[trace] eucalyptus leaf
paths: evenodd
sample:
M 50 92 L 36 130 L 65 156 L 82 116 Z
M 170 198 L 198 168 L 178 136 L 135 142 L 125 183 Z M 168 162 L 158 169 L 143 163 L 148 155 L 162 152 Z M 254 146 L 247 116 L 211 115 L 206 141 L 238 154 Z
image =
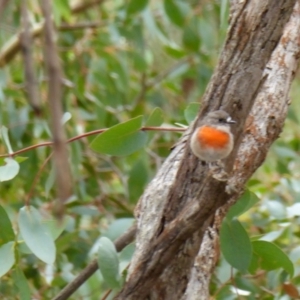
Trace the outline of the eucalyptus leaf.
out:
M 11 269 L 15 262 L 14 243 L 15 242 L 9 242 L 5 244 L 3 244 L 0 248 L 0 277 L 2 277 L 4 275 Z
M 20 300 L 31 300 L 30 289 L 28 284 L 27 279 L 24 274 L 22 270 L 18 267 L 17 267 L 13 270 L 12 275 L 13 281 L 19 292 L 20 298 Z
M 250 240 L 248 235 L 244 228 L 237 219 L 230 220 L 227 218 L 225 218 L 222 224 L 220 235 L 221 249 L 224 256 L 230 265 L 244 273 L 248 268 L 250 264 L 252 255 L 252 248 Z
M 98 265 L 101 273 L 104 279 L 108 285 L 112 288 L 116 288 L 120 287 L 120 280 L 121 278 L 119 272 L 119 261 L 117 252 L 114 245 L 112 241 L 106 237 L 102 237 L 99 241 L 98 256 Z
M 17 161 L 11 158 L 6 158 L 3 160 L 7 163 L 3 166 L 0 166 L 0 182 L 8 181 L 14 178 L 19 173 L 20 167 Z
M 43 261 L 48 264 L 54 263 L 56 254 L 56 250 L 54 242 L 48 230 L 43 223 L 39 212 L 32 206 L 22 207 L 19 212 L 18 222 L 21 234 L 25 242 L 28 247 L 37 257 Z
M 15 239 L 15 235 L 13 229 L 12 224 L 4 208 L 0 205 L 0 229 L 1 227 L 0 234 L 0 245 L 1 245 L 14 240 Z
M 252 244 L 253 248 L 253 252 L 258 258 L 258 262 L 262 269 L 267 270 L 267 271 L 274 270 L 279 268 L 283 268 L 292 278 L 294 273 L 294 268 L 293 264 L 289 258 L 279 247 L 274 244 L 270 242 L 259 240 L 261 241 L 253 241 Z
M 93 150 L 97 152 L 118 156 L 125 156 L 130 154 L 136 151 L 145 146 L 147 139 L 147 134 L 141 131 L 143 117 L 139 116 L 128 121 L 114 126 L 109 129 L 95 138 L 90 145 Z

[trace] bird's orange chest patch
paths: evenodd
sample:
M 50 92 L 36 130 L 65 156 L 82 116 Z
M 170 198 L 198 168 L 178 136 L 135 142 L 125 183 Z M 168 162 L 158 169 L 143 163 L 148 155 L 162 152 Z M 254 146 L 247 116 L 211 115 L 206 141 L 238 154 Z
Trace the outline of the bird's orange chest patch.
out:
M 208 126 L 202 126 L 198 132 L 198 139 L 202 146 L 220 148 L 224 147 L 228 144 L 230 137 L 228 133 Z

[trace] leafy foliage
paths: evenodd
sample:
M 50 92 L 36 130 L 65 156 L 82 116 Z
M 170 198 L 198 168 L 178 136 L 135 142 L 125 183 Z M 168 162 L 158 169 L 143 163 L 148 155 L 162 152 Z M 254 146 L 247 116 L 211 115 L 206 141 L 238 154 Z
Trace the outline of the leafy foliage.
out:
M 71 1 L 53 1 L 53 11 L 57 32 L 57 43 L 64 76 L 63 85 L 64 127 L 69 138 L 97 129 L 108 129 L 105 133 L 75 140 L 69 144 L 69 158 L 73 179 L 73 195 L 66 204 L 66 218 L 62 224 L 57 224 L 53 217 L 53 206 L 56 199 L 54 166 L 47 159 L 51 153 L 51 147 L 41 147 L 27 151 L 18 156 L 0 159 L 0 298 L 27 300 L 33 298 L 51 299 L 96 256 L 99 261 L 101 271 L 96 272 L 70 299 L 98 299 L 106 294 L 108 289 L 121 284 L 135 247 L 130 244 L 118 255 L 110 240 L 115 240 L 132 224 L 134 207 L 147 184 L 157 171 L 181 134 L 173 132 L 140 131 L 142 126 L 172 126 L 176 123 L 187 125 L 193 120 L 199 108 L 199 102 L 215 66 L 227 28 L 228 1 L 138 0 L 106 0 L 100 4 L 75 10 Z M 300 110 L 296 101 L 291 108 L 284 132 L 272 149 L 265 163 L 249 182 L 247 191 L 229 213 L 221 230 L 221 246 L 223 254 L 211 284 L 211 292 L 215 299 L 235 299 L 239 290 L 245 299 L 289 299 L 295 295 L 300 282 L 299 263 L 300 256 L 299 239 L 300 194 L 299 117 L 295 112 Z M 28 6 L 32 28 L 37 31 L 32 46 L 42 117 L 36 116 L 30 106 L 25 86 L 24 65 L 19 49 L 6 57 L 4 53 L 22 28 L 20 6 L 10 0 L 1 19 L 0 44 L 0 124 L 0 154 L 5 154 L 51 140 L 46 99 L 48 81 L 43 60 L 43 38 L 38 30 L 43 20 L 38 2 L 30 1 Z M 299 92 L 299 81 L 293 87 L 293 99 Z M 29 208 L 23 205 L 30 201 Z

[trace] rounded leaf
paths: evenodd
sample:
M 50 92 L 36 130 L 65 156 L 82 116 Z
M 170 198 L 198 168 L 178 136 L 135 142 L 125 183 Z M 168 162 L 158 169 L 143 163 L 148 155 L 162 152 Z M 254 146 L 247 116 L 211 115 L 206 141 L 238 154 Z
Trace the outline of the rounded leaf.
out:
M 13 179 L 19 172 L 20 167 L 18 163 L 18 162 L 11 158 L 5 158 L 4 160 L 6 163 L 6 165 L 2 166 L 0 166 L 0 182 L 7 181 Z
M 231 220 L 225 218 L 222 224 L 220 235 L 221 249 L 224 256 L 228 263 L 235 268 L 243 272 L 247 270 L 250 264 L 252 255 L 252 248 L 250 240 L 247 233 L 244 228 L 237 219 Z
M 21 234 L 26 244 L 31 251 L 40 259 L 46 263 L 51 264 L 55 261 L 56 251 L 55 245 L 53 239 L 49 233 L 45 225 L 42 223 L 40 214 L 32 205 L 27 207 L 22 207 L 19 213 L 18 222 Z

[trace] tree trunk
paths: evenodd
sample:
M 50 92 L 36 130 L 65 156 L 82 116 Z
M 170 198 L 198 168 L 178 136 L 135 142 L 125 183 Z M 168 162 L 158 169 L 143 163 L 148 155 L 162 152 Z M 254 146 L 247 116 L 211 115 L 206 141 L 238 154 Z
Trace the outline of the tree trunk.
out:
M 115 299 L 171 299 L 209 299 L 209 281 L 218 257 L 218 229 L 227 210 L 242 194 L 244 185 L 253 173 L 262 163 L 272 142 L 277 138 L 282 128 L 288 105 L 288 92 L 296 69 L 299 56 L 299 5 L 295 6 L 296 0 L 269 1 L 232 1 L 230 29 L 218 65 L 205 94 L 200 114 L 178 143 L 156 176 L 149 185 L 140 200 L 136 210 L 137 224 L 137 248 L 130 266 L 128 279 L 123 289 Z M 235 149 L 225 163 L 226 169 L 230 174 L 229 182 L 222 182 L 213 178 L 209 172 L 207 164 L 197 159 L 191 152 L 189 146 L 189 136 L 206 112 L 221 108 L 226 110 L 238 123 L 234 130 L 235 140 Z

